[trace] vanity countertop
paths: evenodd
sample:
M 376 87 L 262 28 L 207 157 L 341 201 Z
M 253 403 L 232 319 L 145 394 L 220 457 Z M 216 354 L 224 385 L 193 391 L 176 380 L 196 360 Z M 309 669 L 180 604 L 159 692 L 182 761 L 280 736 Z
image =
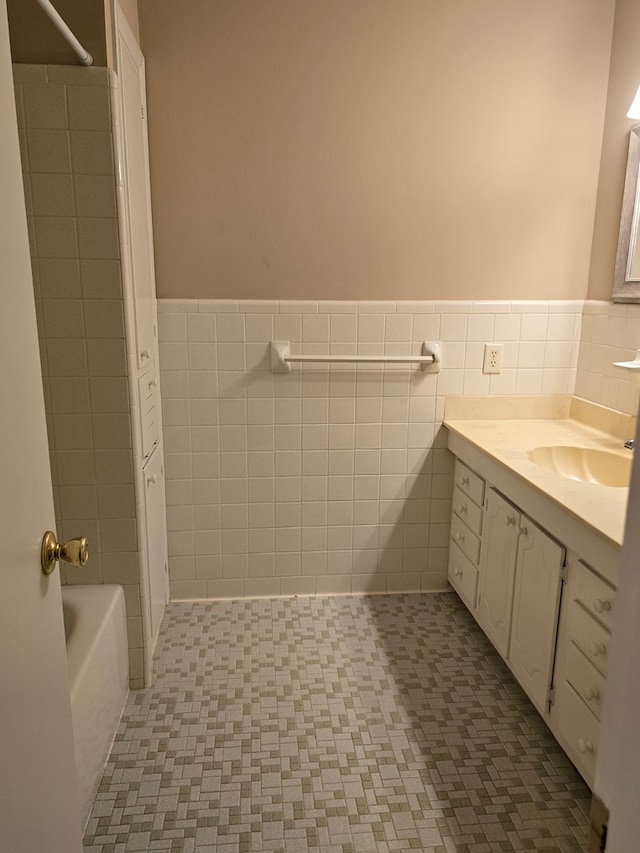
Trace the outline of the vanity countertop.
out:
M 621 438 L 588 425 L 573 417 L 503 418 L 465 418 L 459 409 L 454 409 L 454 417 L 445 416 L 444 425 L 452 435 L 457 436 L 521 478 L 531 487 L 560 506 L 563 510 L 588 526 L 615 546 L 622 545 L 629 488 L 611 487 L 568 479 L 529 460 L 527 453 L 537 447 L 560 445 L 585 447 L 627 455 L 631 452 L 624 449 Z

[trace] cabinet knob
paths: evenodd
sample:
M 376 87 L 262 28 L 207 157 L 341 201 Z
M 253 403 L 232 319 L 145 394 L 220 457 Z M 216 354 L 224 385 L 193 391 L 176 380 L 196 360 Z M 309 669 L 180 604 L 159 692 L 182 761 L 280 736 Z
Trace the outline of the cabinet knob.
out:
M 594 751 L 593 743 L 589 740 L 580 738 L 578 741 L 578 748 L 580 752 L 584 754 L 588 752 L 590 753 Z
M 458 507 L 458 512 L 461 513 L 466 513 L 467 511 L 467 505 L 465 504 L 460 504 Z
M 519 530 L 519 534 L 523 536 L 527 536 L 528 531 L 526 527 L 520 527 Z
M 611 602 L 608 600 L 596 599 L 593 606 L 596 613 L 602 613 L 606 611 L 611 611 Z
M 454 575 L 457 577 L 462 577 L 463 573 L 463 570 L 459 567 L 454 570 Z
M 606 650 L 605 645 L 602 643 L 594 642 L 590 644 L 589 649 L 590 653 L 595 657 L 599 655 L 603 655 Z
M 591 701 L 595 699 L 600 699 L 600 694 L 598 688 L 587 688 L 584 693 L 585 698 L 587 701 Z
M 459 481 L 460 485 L 464 486 L 465 485 L 469 485 L 469 477 L 463 477 L 465 476 L 461 477 L 460 477 Z
M 516 521 L 516 520 L 515 516 L 506 516 L 505 519 L 505 526 L 515 525 Z
M 465 537 L 466 536 L 462 533 L 458 532 L 455 535 L 455 540 L 458 542 L 464 541 Z
M 140 355 L 141 359 L 150 359 L 151 357 L 151 353 L 149 349 L 145 349 L 140 351 Z
M 147 485 L 155 484 L 157 482 L 157 478 L 155 474 L 152 474 L 154 475 L 147 476 Z
M 148 385 L 149 389 L 154 388 L 152 387 L 157 387 L 157 379 L 155 378 L 153 378 L 148 381 Z

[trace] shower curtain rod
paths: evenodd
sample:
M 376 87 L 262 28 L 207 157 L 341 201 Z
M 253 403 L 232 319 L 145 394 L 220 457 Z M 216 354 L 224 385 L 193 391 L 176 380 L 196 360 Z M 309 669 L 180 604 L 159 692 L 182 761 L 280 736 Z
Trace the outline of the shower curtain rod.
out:
M 49 0 L 35 0 L 38 4 L 47 15 L 72 48 L 78 57 L 80 64 L 85 66 L 89 66 L 93 64 L 93 58 L 89 52 L 82 46 L 68 26 Z

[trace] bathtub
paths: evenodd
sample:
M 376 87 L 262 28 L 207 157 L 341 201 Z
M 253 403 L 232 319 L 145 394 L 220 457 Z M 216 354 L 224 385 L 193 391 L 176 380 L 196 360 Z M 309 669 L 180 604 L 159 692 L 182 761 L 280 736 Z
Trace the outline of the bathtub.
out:
M 70 689 L 74 744 L 79 788 L 82 823 L 83 830 L 91 809 L 128 694 L 128 646 L 124 595 L 122 587 L 113 585 L 72 586 L 62 587 L 62 595 Z

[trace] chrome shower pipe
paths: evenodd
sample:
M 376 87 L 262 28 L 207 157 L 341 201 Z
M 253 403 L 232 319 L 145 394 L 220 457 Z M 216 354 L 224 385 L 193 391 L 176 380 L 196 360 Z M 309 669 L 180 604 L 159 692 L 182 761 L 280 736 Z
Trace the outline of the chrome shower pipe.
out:
M 89 52 L 83 47 L 60 15 L 49 0 L 35 0 L 47 15 L 72 48 L 78 57 L 80 64 L 85 66 L 89 66 L 93 64 L 93 58 Z

